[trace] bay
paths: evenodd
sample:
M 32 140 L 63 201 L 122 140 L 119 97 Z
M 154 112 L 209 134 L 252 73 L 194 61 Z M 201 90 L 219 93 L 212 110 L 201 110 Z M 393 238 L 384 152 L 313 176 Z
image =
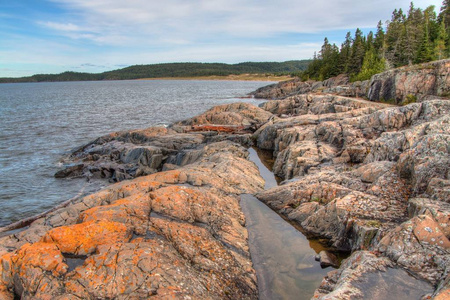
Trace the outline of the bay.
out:
M 197 115 L 214 106 L 239 101 L 260 104 L 261 100 L 237 98 L 271 82 L 237 81 L 134 80 L 130 81 L 66 82 L 0 84 L 0 226 L 34 215 L 74 196 L 84 187 L 86 192 L 93 192 L 107 183 L 93 182 L 86 186 L 85 179 L 55 179 L 53 175 L 60 167 L 58 162 L 62 155 L 100 136 L 116 131 L 144 128 L 156 125 L 165 125 Z

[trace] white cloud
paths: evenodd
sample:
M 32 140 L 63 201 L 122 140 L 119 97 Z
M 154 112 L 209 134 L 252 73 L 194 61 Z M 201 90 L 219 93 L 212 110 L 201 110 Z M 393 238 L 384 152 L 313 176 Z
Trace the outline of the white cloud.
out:
M 324 0 L 307 1 L 303 0 L 196 0 L 167 0 L 163 1 L 147 0 L 95 0 L 52 0 L 77 13 L 77 17 L 80 17 L 81 27 L 89 28 L 104 35 L 108 35 L 112 33 L 156 37 L 174 35 L 176 40 L 180 37 L 194 41 L 206 36 L 211 36 L 222 34 L 233 37 L 266 37 L 282 33 L 309 33 L 340 29 L 375 27 L 379 19 L 388 19 L 393 8 L 402 7 L 407 10 L 410 0 L 393 1 L 389 0 L 338 0 L 334 1 Z M 425 1 L 421 0 L 416 0 L 416 7 L 425 6 L 431 4 L 440 5 L 440 0 Z
M 37 62 L 54 66 L 64 71 L 73 66 L 80 66 L 80 71 L 86 62 L 115 69 L 118 64 L 124 65 L 182 61 L 225 62 L 233 63 L 244 61 L 277 61 L 310 58 L 314 51 L 319 50 L 324 37 L 331 31 L 375 27 L 378 21 L 390 19 L 392 9 L 402 7 L 407 12 L 410 0 L 331 0 L 179 0 L 50 0 L 61 8 L 62 13 L 52 15 L 48 13 L 39 15 L 41 19 L 35 21 L 44 32 L 43 38 L 25 36 L 2 40 L 0 47 L 0 65 L 4 57 L 8 62 L 29 63 Z M 440 5 L 442 0 L 415 0 L 415 6 L 424 8 L 431 4 Z M 313 33 L 320 37 L 318 43 L 306 44 L 303 33 Z M 91 66 L 86 71 L 104 71 Z
M 47 21 L 48 22 L 38 22 L 39 24 L 48 28 L 60 31 L 67 31 L 71 32 L 76 31 L 81 31 L 82 29 L 78 26 L 74 24 L 70 23 L 59 23 Z

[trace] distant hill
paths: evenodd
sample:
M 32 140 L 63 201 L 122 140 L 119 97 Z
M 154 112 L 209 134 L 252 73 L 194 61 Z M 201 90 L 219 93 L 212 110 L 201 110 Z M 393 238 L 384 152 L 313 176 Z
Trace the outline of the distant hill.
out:
M 295 73 L 302 71 L 306 69 L 311 60 L 294 60 L 296 61 L 276 62 L 247 62 L 235 64 L 213 63 L 172 63 L 141 65 L 136 65 L 116 70 L 100 73 L 82 73 L 69 71 L 59 74 L 37 74 L 32 76 L 17 78 L 0 78 L 0 83 L 15 82 L 43 82 L 66 81 L 83 81 L 106 80 L 123 80 L 147 78 L 178 77 L 222 76 L 252 73 L 265 74 L 265 73 L 281 75 Z

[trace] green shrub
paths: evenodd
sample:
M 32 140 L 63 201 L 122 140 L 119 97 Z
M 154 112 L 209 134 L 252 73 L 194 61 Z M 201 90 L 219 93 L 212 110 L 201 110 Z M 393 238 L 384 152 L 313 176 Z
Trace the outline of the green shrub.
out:
M 412 103 L 416 103 L 417 101 L 417 97 L 413 94 L 408 94 L 402 102 L 402 105 L 407 105 Z

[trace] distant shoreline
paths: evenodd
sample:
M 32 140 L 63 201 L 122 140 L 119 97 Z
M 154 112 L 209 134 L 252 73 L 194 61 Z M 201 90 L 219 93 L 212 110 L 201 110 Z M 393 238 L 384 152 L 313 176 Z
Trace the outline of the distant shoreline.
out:
M 136 80 L 221 80 L 244 81 L 284 81 L 289 80 L 294 78 L 291 76 L 279 76 L 259 74 L 242 74 L 238 75 L 234 75 L 220 76 L 216 75 L 208 76 L 203 76 L 181 77 L 167 77 L 149 78 L 145 78 L 133 79 Z

